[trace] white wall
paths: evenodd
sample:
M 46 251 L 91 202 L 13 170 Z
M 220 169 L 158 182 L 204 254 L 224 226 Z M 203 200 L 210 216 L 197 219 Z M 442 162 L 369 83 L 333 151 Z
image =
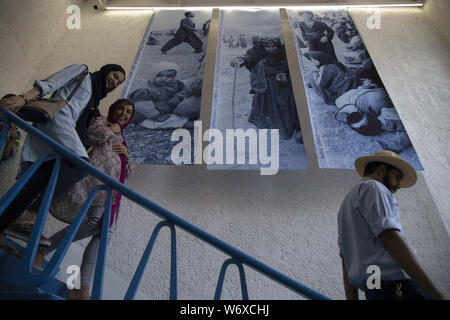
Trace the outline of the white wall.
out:
M 314 154 L 307 148 L 310 171 L 281 172 L 275 176 L 260 176 L 258 172 L 212 172 L 200 167 L 177 167 L 138 165 L 134 176 L 127 180 L 128 186 L 190 222 L 289 276 L 335 299 L 344 299 L 340 260 L 338 256 L 336 214 L 344 195 L 358 179 L 357 173 L 347 170 L 318 170 Z M 383 30 L 372 33 L 364 29 L 367 13 L 363 11 L 352 11 L 367 46 L 407 128 L 412 141 L 426 169 L 424 174 L 420 173 L 418 183 L 412 188 L 400 191 L 398 195 L 405 234 L 418 251 L 425 268 L 450 297 L 450 241 L 440 214 L 450 211 L 448 203 L 443 202 L 440 213 L 434 199 L 445 199 L 446 189 L 440 189 L 441 181 L 449 178 L 442 161 L 448 154 L 437 152 L 448 140 L 448 123 L 444 125 L 442 118 L 447 112 L 441 103 L 447 92 L 438 76 L 445 78 L 445 71 L 437 75 L 423 70 L 445 68 L 441 42 L 435 41 L 437 32 L 420 9 L 403 11 L 383 10 Z M 87 7 L 83 7 L 82 31 L 65 31 L 50 54 L 41 60 L 32 78 L 43 77 L 69 64 L 86 62 L 93 71 L 105 63 L 120 63 L 128 70 L 132 63 L 150 18 L 150 13 L 98 13 Z M 226 258 L 223 254 L 179 229 L 177 233 L 179 282 L 179 299 L 212 299 L 221 264 Z M 124 280 L 130 281 L 154 226 L 160 219 L 128 201 L 123 200 L 118 227 L 110 242 L 107 265 Z M 140 289 L 152 299 L 167 299 L 169 278 L 169 251 L 168 232 L 165 228 L 156 244 Z M 296 294 L 246 268 L 250 299 L 298 299 Z M 225 282 L 223 299 L 240 298 L 236 267 L 230 267 L 231 279 Z M 4 193 L 13 181 L 14 166 L 11 161 L 0 165 L 0 194 Z M 206 90 L 202 104 L 202 119 L 208 124 L 211 93 Z M 297 99 L 301 97 L 300 70 L 292 70 Z M 306 143 L 312 145 L 312 134 L 307 121 L 302 120 Z M 120 95 L 119 89 L 106 99 L 101 108 L 103 112 Z M 417 90 L 426 84 L 435 91 L 425 100 L 433 105 L 419 103 L 428 89 Z M 51 218 L 45 232 L 48 234 L 62 226 Z M 208 49 L 208 66 L 214 64 L 214 46 Z M 301 113 L 306 109 L 306 101 L 298 100 Z M 293 65 L 295 52 L 289 52 L 289 63 Z M 25 68 L 20 62 L 15 67 L 23 73 Z M 291 38 L 287 38 L 287 47 L 293 49 Z M 21 84 L 14 82 L 10 90 L 15 90 Z M 211 35 L 217 23 L 213 19 Z M 438 127 L 430 128 L 430 123 L 437 123 Z M 211 36 L 210 45 L 218 40 Z M 444 112 L 431 112 L 432 107 Z M 412 57 L 408 63 L 402 59 Z M 206 79 L 213 79 L 210 72 Z
M 441 36 L 445 38 L 448 44 L 450 42 L 450 19 L 447 18 L 450 12 L 450 2 L 447 0 L 426 0 L 424 6 L 425 12 L 428 16 L 434 25 L 438 30 Z
M 36 70 L 44 57 L 50 57 L 50 53 L 54 50 L 55 43 L 61 38 L 66 30 L 66 8 L 72 4 L 82 4 L 83 0 L 61 0 L 57 1 L 47 0 L 29 0 L 23 1 L 5 0 L 0 2 L 0 40 L 2 44 L 0 47 L 0 55 L 2 59 L 0 66 L 0 72 L 3 75 L 0 80 L 0 94 L 7 92 L 15 92 L 23 90 L 32 78 L 33 74 Z

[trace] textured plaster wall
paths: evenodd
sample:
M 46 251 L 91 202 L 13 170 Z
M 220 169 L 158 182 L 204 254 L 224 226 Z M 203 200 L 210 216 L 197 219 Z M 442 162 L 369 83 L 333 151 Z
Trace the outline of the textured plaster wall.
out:
M 56 1 L 48 0 L 28 0 L 24 1 L 8 0 L 2 0 L 0 3 L 0 40 L 2 44 L 0 48 L 1 63 L 0 66 L 0 73 L 3 75 L 0 80 L 0 94 L 7 92 L 15 92 L 23 90 L 32 79 L 33 74 L 36 70 L 44 57 L 50 58 L 50 53 L 54 50 L 56 42 L 62 37 L 66 30 L 66 20 L 68 16 L 65 9 L 72 4 L 82 4 L 84 0 L 60 0 Z
M 201 167 L 176 167 L 137 165 L 135 175 L 126 181 L 128 186 L 195 225 L 298 281 L 335 299 L 344 299 L 340 260 L 338 255 L 336 215 L 341 202 L 349 188 L 359 179 L 355 172 L 344 170 L 319 170 L 315 159 L 310 125 L 304 117 L 302 121 L 310 170 L 282 172 L 275 176 L 260 176 L 258 172 L 210 172 Z M 434 144 L 443 143 L 449 139 L 440 140 L 448 127 L 441 125 L 437 131 L 420 131 L 430 120 L 441 121 L 442 114 L 422 114 L 421 96 L 406 87 L 407 82 L 421 87 L 422 82 L 439 85 L 435 74 L 423 72 L 438 62 L 427 59 L 415 60 L 409 67 L 398 70 L 391 56 L 428 55 L 442 56 L 440 43 L 430 40 L 435 36 L 422 12 L 418 11 L 386 12 L 386 30 L 369 35 L 364 29 L 366 12 L 352 12 L 370 51 L 402 117 L 425 168 L 436 174 L 429 177 L 420 173 L 418 183 L 412 188 L 400 191 L 398 195 L 405 234 L 418 252 L 426 269 L 437 283 L 450 295 L 450 242 L 438 209 L 428 187 L 449 175 L 433 160 Z M 88 7 L 83 7 L 82 30 L 65 32 L 50 55 L 41 61 L 32 78 L 42 77 L 71 63 L 87 63 L 93 71 L 104 63 L 121 63 L 127 70 L 131 66 L 150 17 L 150 13 L 95 13 Z M 178 228 L 177 235 L 179 299 L 209 299 L 213 297 L 221 264 L 228 257 Z M 152 231 L 160 219 L 127 200 L 123 200 L 118 228 L 111 237 L 107 265 L 122 279 L 130 281 Z M 156 243 L 141 286 L 142 291 L 149 297 L 155 299 L 167 299 L 169 290 L 169 231 L 163 228 Z M 298 299 L 298 295 L 246 267 L 250 299 Z M 237 268 L 231 266 L 224 287 L 223 299 L 240 299 Z M 207 73 L 205 77 L 202 117 L 204 124 L 209 123 L 213 73 Z M 299 72 L 293 69 L 292 74 L 301 117 L 308 114 Z M 10 161 L 0 165 L 1 181 L 0 194 L 4 193 L 12 181 L 14 166 Z M 298 65 L 289 29 L 285 28 L 290 67 Z M 207 59 L 208 70 L 213 70 L 216 39 L 211 35 Z M 45 231 L 48 235 L 63 226 L 50 217 Z M 118 97 L 119 90 L 107 98 L 101 108 L 104 113 L 108 105 Z M 416 38 L 408 37 L 411 24 L 419 23 Z M 436 90 L 432 99 L 442 99 L 446 91 Z M 384 49 L 386 62 L 380 52 L 387 41 L 393 43 L 389 49 Z M 404 92 L 414 100 L 410 103 L 404 103 Z M 217 21 L 213 18 L 211 32 L 213 36 Z M 420 72 L 426 79 L 410 76 Z M 20 63 L 15 66 L 23 71 L 24 67 Z M 402 79 L 409 76 L 409 82 Z M 289 22 L 283 21 L 284 28 Z
M 439 31 L 444 38 L 446 39 L 447 43 L 450 43 L 450 20 L 448 16 L 450 12 L 450 1 L 446 0 L 426 0 L 424 6 L 425 12 L 429 17 L 435 26 Z

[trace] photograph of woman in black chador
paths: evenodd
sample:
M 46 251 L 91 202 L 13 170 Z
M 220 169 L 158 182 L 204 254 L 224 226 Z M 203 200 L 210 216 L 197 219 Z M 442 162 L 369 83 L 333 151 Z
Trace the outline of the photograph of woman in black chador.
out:
M 260 129 L 268 128 L 273 129 L 279 129 L 279 134 L 282 139 L 290 139 L 295 133 L 297 141 L 301 141 L 300 125 L 291 83 L 285 49 L 278 37 L 266 37 L 264 38 L 253 38 L 253 48 L 248 50 L 244 56 L 233 59 L 231 63 L 232 67 L 239 66 L 245 66 L 250 72 L 251 89 L 250 94 L 253 94 L 252 105 L 248 121 Z
M 306 157 L 300 123 L 289 70 L 279 10 L 260 10 L 221 10 L 219 21 L 219 40 L 217 54 L 211 123 L 211 127 L 223 131 L 227 129 L 250 131 L 254 130 L 259 134 L 265 130 L 274 130 L 269 133 L 277 132 L 276 140 L 279 145 L 279 170 L 305 170 L 307 166 Z M 234 167 L 215 165 L 207 167 L 214 170 L 257 170 L 261 168 L 261 164 L 251 165 L 247 163 L 243 165 L 239 164 Z M 247 148 L 246 158 L 250 158 L 250 152 Z
M 423 169 L 420 162 L 397 112 L 349 13 L 343 10 L 319 9 L 313 12 L 307 11 L 287 10 L 295 38 L 299 62 L 303 76 L 318 160 L 320 168 L 353 168 L 355 159 L 366 154 L 372 154 L 380 150 L 388 150 L 398 153 L 418 170 Z

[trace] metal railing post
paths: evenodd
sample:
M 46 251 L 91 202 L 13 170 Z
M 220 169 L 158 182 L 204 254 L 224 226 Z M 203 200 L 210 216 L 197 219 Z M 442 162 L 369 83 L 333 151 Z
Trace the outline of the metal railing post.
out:
M 236 265 L 238 268 L 240 279 L 242 296 L 243 300 L 249 300 L 247 285 L 245 275 L 244 269 L 241 262 L 238 261 L 234 259 L 227 259 L 223 264 L 220 272 L 215 294 L 214 296 L 214 300 L 220 300 L 223 287 L 224 280 L 228 266 L 232 264 Z
M 177 300 L 177 267 L 176 258 L 177 260 L 176 251 L 176 238 L 175 227 L 173 224 L 166 221 L 161 221 L 163 222 L 158 223 L 153 232 L 149 240 L 143 255 L 133 277 L 124 299 L 126 300 L 130 300 L 134 299 L 138 289 L 141 280 L 144 273 L 152 251 L 153 247 L 158 236 L 160 230 L 164 227 L 169 227 L 171 234 L 171 262 L 170 285 L 170 300 Z
M 248 298 L 243 265 L 247 266 L 299 294 L 311 299 L 328 300 L 329 298 L 284 275 L 243 252 L 195 226 L 124 185 L 80 158 L 75 154 L 37 129 L 7 110 L 0 109 L 0 115 L 53 148 L 60 158 L 66 159 L 78 168 L 85 171 L 106 185 L 102 187 L 109 190 L 108 200 L 110 205 L 111 189 L 119 192 L 125 197 L 163 219 L 162 223 L 158 224 L 152 235 L 125 297 L 125 299 L 132 299 L 135 295 L 149 258 L 154 242 L 161 227 L 168 226 L 171 230 L 171 278 L 170 299 L 177 299 L 175 226 L 180 228 L 231 257 L 223 266 L 223 278 L 227 267 L 231 262 L 237 265 L 240 273 L 243 298 Z M 109 209 L 105 211 L 105 218 L 103 222 L 101 246 L 99 250 L 99 264 L 96 270 L 93 298 L 101 299 L 108 234 L 110 207 L 108 204 Z M 22 179 L 13 186 L 1 200 L 0 205 L 0 215 L 6 208 L 48 155 L 43 155 L 27 172 Z M 33 229 L 32 238 L 33 244 L 28 246 L 26 258 L 30 262 L 34 255 L 38 237 L 40 237 L 45 219 L 49 204 L 48 202 L 45 206 L 41 206 L 38 224 L 42 224 Z M 50 274 L 50 269 L 43 275 L 31 275 L 25 280 L 30 284 L 37 283 Z M 66 252 L 67 248 L 57 249 L 58 258 L 50 263 L 53 268 Z M 81 223 L 82 215 L 85 214 L 89 205 L 85 204 L 84 208 L 77 218 L 77 224 Z M 52 189 L 47 187 L 46 200 L 51 200 Z M 66 246 L 70 245 L 69 241 L 74 234 L 65 237 Z M 75 233 L 74 229 L 80 226 L 73 227 L 70 231 Z M 4 130 L 0 136 L 4 137 Z M 52 177 L 56 175 L 54 170 Z

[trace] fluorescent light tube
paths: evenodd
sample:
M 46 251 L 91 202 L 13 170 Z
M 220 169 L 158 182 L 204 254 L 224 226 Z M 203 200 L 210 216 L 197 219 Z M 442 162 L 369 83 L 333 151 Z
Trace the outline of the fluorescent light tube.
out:
M 187 10 L 212 9 L 216 8 L 221 9 L 256 9 L 254 8 L 263 9 L 269 9 L 290 8 L 290 9 L 301 8 L 350 8 L 387 7 L 422 7 L 424 3 L 412 3 L 394 4 L 342 4 L 330 5 L 326 4 L 322 5 L 291 5 L 269 6 L 256 6 L 258 5 L 250 6 L 213 6 L 183 7 L 158 7 L 152 6 L 144 7 L 146 6 L 138 7 L 109 6 L 104 7 L 105 10 Z

